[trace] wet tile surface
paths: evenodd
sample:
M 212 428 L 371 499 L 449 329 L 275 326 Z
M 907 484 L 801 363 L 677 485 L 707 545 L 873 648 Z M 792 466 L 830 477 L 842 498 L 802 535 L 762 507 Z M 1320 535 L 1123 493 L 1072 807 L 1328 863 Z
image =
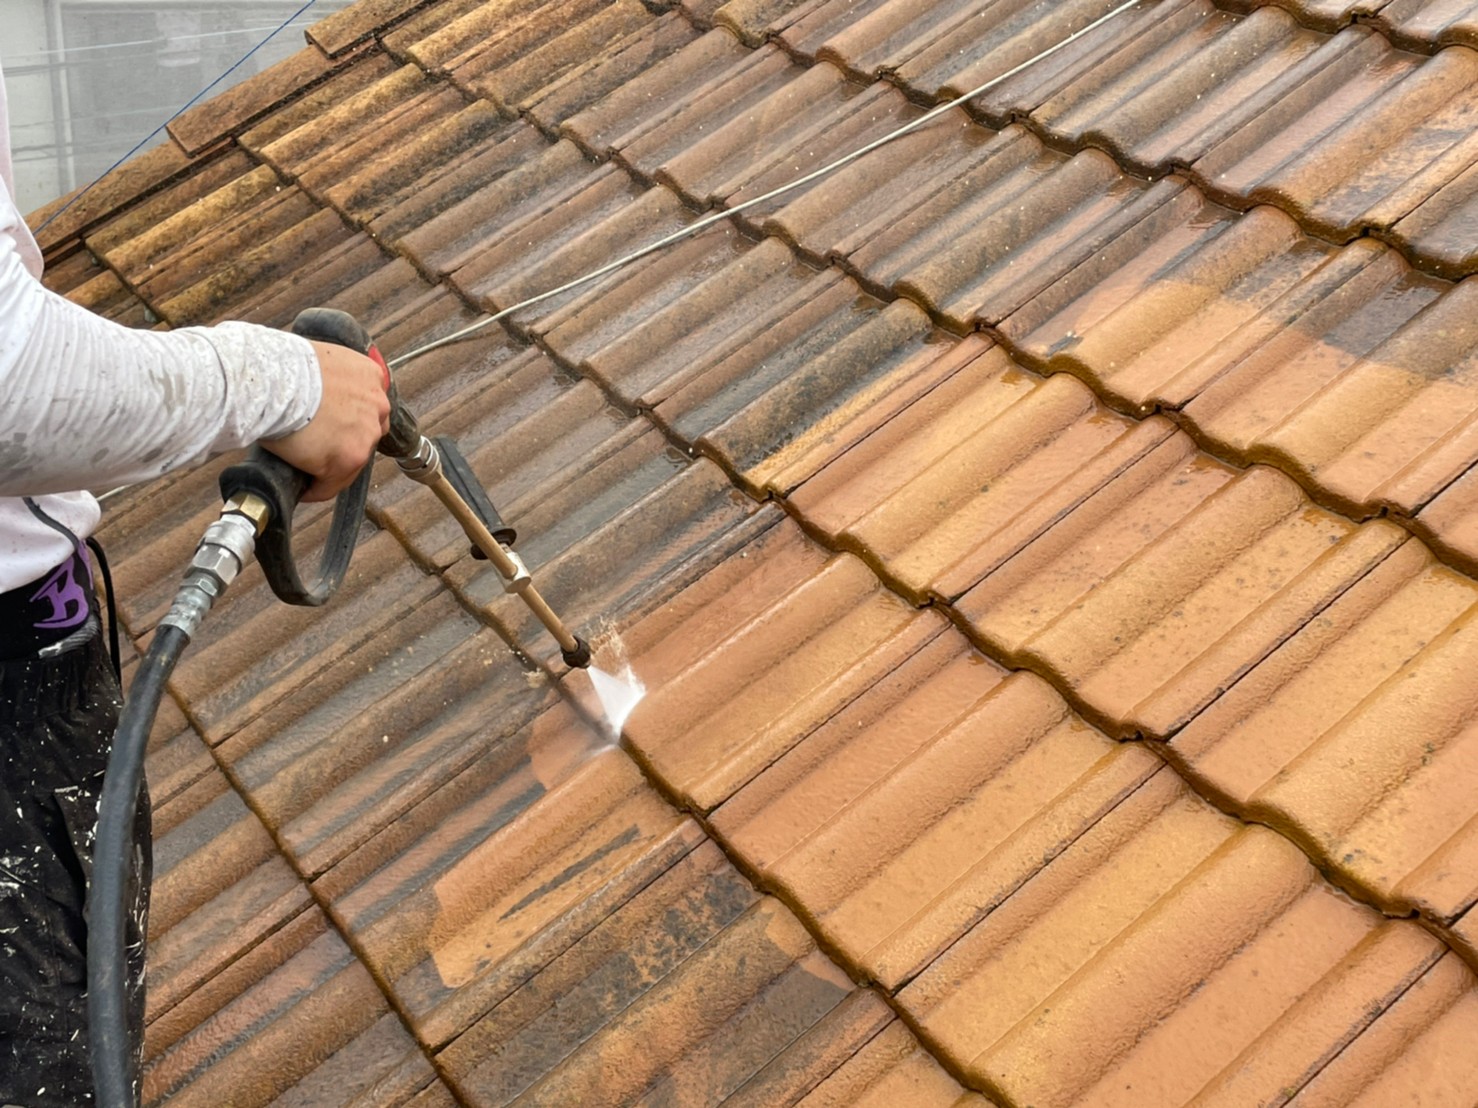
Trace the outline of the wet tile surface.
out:
M 404 367 L 399 386 L 430 432 L 453 437 L 511 525 L 540 590 L 615 671 L 628 661 L 650 691 L 614 744 L 585 674 L 564 675 L 553 641 L 480 563 L 428 493 L 380 466 L 351 579 L 328 610 L 284 611 L 252 570 L 234 586 L 177 673 L 149 757 L 160 821 L 148 1097 L 191 1103 L 912 1105 L 1466 1102 L 1478 949 L 1467 624 L 1475 607 L 1470 295 L 1475 65 L 1466 3 L 1168 0 L 1127 13 L 933 123 L 812 184 Z M 47 232 L 52 286 L 131 327 L 242 317 L 281 326 L 314 301 L 354 311 L 394 357 L 817 167 L 1024 60 L 1111 9 L 1109 0 L 1055 4 L 754 0 L 673 4 L 368 0 L 314 27 L 307 51 L 239 93 L 181 119 L 173 142 L 119 172 Z M 209 466 L 123 495 L 108 510 L 127 630 L 145 644 L 217 499 Z M 302 512 L 296 539 L 310 562 L 328 527 L 323 508 Z

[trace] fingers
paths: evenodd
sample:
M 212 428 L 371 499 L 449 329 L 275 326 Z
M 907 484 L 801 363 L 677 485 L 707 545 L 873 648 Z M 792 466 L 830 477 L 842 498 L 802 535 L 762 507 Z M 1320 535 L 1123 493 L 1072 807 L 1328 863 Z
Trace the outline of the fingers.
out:
M 365 356 L 338 345 L 312 342 L 320 367 L 322 394 L 318 410 L 305 429 L 263 445 L 315 479 L 302 499 L 307 502 L 327 501 L 348 486 L 371 457 L 380 438 L 389 429 L 390 405 L 384 386 L 385 376 L 384 366 Z

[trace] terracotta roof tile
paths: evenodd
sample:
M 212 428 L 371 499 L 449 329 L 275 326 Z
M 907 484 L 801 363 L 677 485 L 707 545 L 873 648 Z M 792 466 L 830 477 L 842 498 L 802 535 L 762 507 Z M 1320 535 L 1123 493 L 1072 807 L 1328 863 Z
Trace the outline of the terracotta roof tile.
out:
M 1238 473 L 1194 452 L 1179 434 L 1151 451 L 960 599 L 958 607 L 984 641 L 1010 659 L 1035 665 L 1075 692 L 1112 733 L 1165 737 L 1186 723 L 1231 681 L 1320 612 L 1399 544 L 1403 532 L 1388 523 L 1359 527 L 1310 505 L 1290 480 L 1261 467 Z
M 84 196 L 79 189 L 28 215 L 28 225 L 37 229 L 36 238 L 41 248 L 49 254 L 69 245 L 80 234 L 97 222 L 133 205 L 146 196 L 190 169 L 195 162 L 174 144 L 166 142 L 158 145 L 104 175 L 86 189 Z
M 381 465 L 350 583 L 328 610 L 284 613 L 253 569 L 237 583 L 178 672 L 151 744 L 161 861 L 149 1037 L 149 1096 L 187 1103 L 625 1103 L 1008 1104 L 1342 1103 L 1467 1097 L 1478 947 L 1465 628 L 1478 587 L 1435 558 L 1476 566 L 1466 315 L 1470 196 L 1478 147 L 1467 139 L 1478 64 L 1464 46 L 1467 0 L 1168 2 L 1137 8 L 980 98 L 961 111 L 756 211 L 406 366 L 399 384 L 429 431 L 455 436 L 509 521 L 544 596 L 616 669 L 628 658 L 651 691 L 615 748 L 599 731 L 592 690 L 420 490 Z M 54 286 L 134 323 L 243 317 L 282 325 L 310 301 L 355 311 L 392 357 L 683 226 L 703 206 L 740 203 L 909 119 L 928 101 L 1002 72 L 1111 8 L 1113 1 L 790 0 L 553 6 L 546 0 L 372 0 L 315 28 L 317 47 L 185 124 L 214 151 L 191 161 L 170 145 L 112 180 L 50 239 Z M 215 502 L 212 466 L 127 494 L 108 509 L 128 632 L 147 639 Z M 327 520 L 319 506 L 298 520 L 297 543 L 311 564 Z
M 1045 380 L 1020 369 L 1001 349 L 967 340 L 976 354 L 957 371 L 802 486 L 790 498 L 807 523 L 880 564 L 917 603 L 932 595 L 952 601 L 1005 563 L 1171 435 L 1173 427 L 1159 419 L 1140 424 L 1102 409 L 1086 386 L 1065 375 Z
M 210 635 L 202 636 L 172 675 L 172 686 L 191 703 L 196 719 L 207 739 L 215 743 L 230 735 L 267 708 L 311 680 L 339 658 L 371 640 L 434 595 L 439 585 L 413 564 L 403 549 L 382 531 L 363 538 L 332 609 L 284 608 L 269 591 L 257 566 L 247 569 L 212 613 Z M 326 537 L 327 518 L 323 517 L 294 536 L 295 551 L 304 567 L 315 566 L 319 547 Z
M 569 141 L 549 146 L 535 129 L 523 123 L 518 132 L 500 134 L 497 145 L 445 179 L 445 187 L 461 194 L 463 180 L 476 180 L 476 187 L 450 200 L 443 194 L 440 214 L 411 227 L 400 241 L 400 249 L 426 269 L 445 275 L 478 258 L 488 247 L 489 240 L 513 233 L 521 221 L 542 217 L 563 200 L 588 188 L 595 179 L 613 171 L 590 161 Z M 393 208 L 386 218 L 397 221 L 399 215 Z
M 274 110 L 285 100 L 293 98 L 341 69 L 348 59 L 334 60 L 315 47 L 310 46 L 299 51 L 286 61 L 265 70 L 175 118 L 168 126 L 169 133 L 186 153 L 195 155 Z
M 558 957 L 439 1055 L 458 1086 L 476 1103 L 571 1103 L 611 1105 L 635 1103 L 770 1104 L 802 1094 L 827 1078 L 888 1019 L 887 1009 L 853 987 L 786 910 L 772 899 L 757 897 L 708 843 L 676 863 Z M 626 1060 L 612 1069 L 613 1056 Z
M 318 884 L 371 966 L 387 983 L 423 1040 L 437 1048 L 450 1042 L 584 934 L 700 844 L 703 833 L 651 790 L 627 755 L 610 748 L 566 706 L 557 706 L 468 763 L 461 775 L 405 811 L 394 824 L 324 876 Z
M 715 29 L 647 69 L 604 98 L 565 122 L 562 131 L 597 156 L 616 154 L 648 179 L 671 157 L 686 150 L 691 142 L 723 126 L 789 83 L 803 71 L 775 47 L 747 50 L 727 30 Z
M 1312 57 L 1325 63 L 1266 110 L 1211 149 L 1193 168 L 1217 192 L 1250 202 L 1270 200 L 1288 207 L 1310 230 L 1343 241 L 1367 228 L 1388 228 L 1470 165 L 1478 153 L 1472 141 L 1464 138 L 1478 109 L 1478 54 L 1452 47 L 1429 59 L 1396 51 L 1375 34 L 1354 27 L 1333 37 Z
M 1008 675 L 973 652 L 958 634 L 932 625 L 937 634 L 830 719 L 820 724 L 713 814 L 714 827 L 764 877 L 789 893 L 847 960 L 892 989 L 909 980 L 1163 765 L 1143 744 L 1116 744 L 1082 723 L 1044 681 L 1028 673 Z
M 1320 65 L 1318 50 L 1327 37 L 1298 27 L 1293 18 L 1276 8 L 1261 8 L 1245 19 L 1234 18 L 1203 1 L 1174 5 L 1170 12 L 1157 11 L 1154 23 L 1129 43 L 1087 68 L 1036 108 L 1031 117 L 1053 134 L 1075 144 L 1092 143 L 1111 149 L 1124 165 L 1143 173 L 1157 175 L 1188 165 L 1264 111 L 1290 86 L 1296 86 Z
M 1374 24 L 1403 44 L 1429 49 L 1435 46 L 1457 43 L 1478 47 L 1478 6 L 1470 0 L 1389 0 L 1381 5 L 1373 20 Z
M 685 801 L 702 810 L 713 809 L 817 726 L 897 665 L 901 653 L 910 653 L 939 630 L 940 617 L 914 611 L 885 590 L 862 563 L 849 555 L 829 556 L 786 521 L 772 527 L 662 608 L 622 634 L 634 667 L 652 690 L 627 723 L 625 733 L 632 746 Z
M 431 70 L 444 72 L 458 85 L 477 95 L 486 97 L 509 115 L 516 114 L 527 100 L 539 99 L 546 88 L 571 75 L 582 76 L 600 65 L 603 50 L 615 56 L 638 42 L 646 45 L 658 40 L 644 33 L 658 18 L 637 0 L 563 0 L 557 5 L 542 3 L 512 18 L 501 7 L 476 9 L 424 44 L 409 48 L 409 55 Z M 611 86 L 613 74 L 607 73 L 600 83 Z M 449 43 L 444 36 L 458 35 Z M 629 70 L 629 63 L 617 72 Z
M 360 0 L 352 5 L 325 17 L 307 29 L 308 40 L 330 56 L 336 56 L 374 35 L 382 33 L 394 23 L 428 5 L 428 0 Z
M 589 56 L 536 89 L 526 93 L 516 107 L 543 128 L 554 133 L 568 119 L 614 92 L 648 68 L 659 63 L 694 40 L 699 32 L 679 12 L 669 12 L 610 43 L 592 49 Z
M 1218 0 L 1219 6 L 1238 12 L 1250 12 L 1272 3 L 1293 13 L 1303 25 L 1326 31 L 1336 31 L 1348 25 L 1358 17 L 1371 18 L 1391 0 Z
M 573 191 L 558 177 L 550 182 L 551 203 L 527 205 L 528 215 L 511 226 L 499 227 L 497 235 L 472 244 L 454 259 L 459 265 L 449 279 L 466 297 L 490 310 L 502 310 L 565 285 L 690 223 L 695 216 L 669 188 L 645 188 L 618 169 L 607 166 L 577 180 Z M 597 289 L 620 282 L 625 274 L 618 274 L 579 289 L 546 299 L 509 317 L 508 326 L 523 331 L 539 331 L 549 316 L 578 297 L 591 297 Z
M 382 633 L 325 669 L 306 689 L 279 702 L 221 744 L 218 753 L 304 874 L 316 877 L 405 818 L 405 813 L 459 776 L 550 705 L 550 690 L 523 670 L 499 638 L 442 594 L 401 618 L 393 633 Z
M 975 1092 L 966 1092 L 921 1045 L 902 1022 L 896 1020 L 874 1037 L 834 1073 L 794 1104 L 799 1108 L 883 1108 L 900 1104 L 916 1105 L 920 1108 L 986 1108 L 995 1102 Z M 755 1099 L 753 1107 L 775 1102 Z
M 1478 899 L 1478 806 L 1471 785 L 1478 771 L 1478 696 L 1472 688 L 1467 627 L 1478 612 L 1478 585 L 1435 562 L 1422 544 L 1412 539 L 1236 684 L 1174 739 L 1171 746 L 1193 775 L 1255 817 L 1289 829 L 1346 882 L 1395 913 L 1419 910 L 1439 922 L 1450 922 Z
M 559 479 L 543 485 L 539 496 L 514 518 L 519 531 L 518 549 L 530 566 L 538 566 L 536 583 L 542 595 L 572 629 L 598 640 L 600 626 L 618 627 L 643 615 L 703 569 L 724 558 L 758 526 L 776 510 L 764 511 L 733 488 L 720 469 L 708 460 L 688 461 L 653 430 L 631 423 L 600 443 L 600 449 L 567 465 Z M 499 576 L 483 562 L 463 557 L 444 576 L 467 604 L 482 612 L 522 651 L 542 663 L 558 658 L 557 645 L 520 600 L 503 592 Z M 608 415 L 595 413 L 597 425 L 611 426 Z
M 1470 573 L 1478 573 L 1478 469 L 1470 469 L 1430 502 L 1415 519 L 1417 529 L 1457 564 Z
M 1288 1095 L 1317 1073 L 1324 1061 L 1371 1025 L 1438 960 L 1442 947 L 1412 923 L 1385 920 L 1325 886 L 1296 848 L 1269 830 L 1238 825 L 1196 800 L 1167 768 L 1089 830 L 899 994 L 906 1011 L 976 1080 L 1013 1103 L 1093 1104 L 1185 1104 L 1199 1095 L 1211 1102 L 1245 1104 Z M 1115 1019 L 1103 1020 L 1104 1005 L 1113 1006 Z
M 843 258 L 870 282 L 895 289 L 943 316 L 955 329 L 966 330 L 981 322 L 996 323 L 1058 277 L 1068 273 L 1183 187 L 1176 181 L 1148 190 L 1122 173 L 1107 156 L 1092 150 L 1069 159 L 1046 150 L 1038 139 L 1016 126 L 998 134 L 959 123 L 957 117 L 928 126 L 857 161 L 825 184 L 789 202 L 766 224 L 816 256 Z
M 347 1104 L 361 1094 L 382 1103 L 398 1103 L 436 1081 L 429 1063 L 386 1003 L 372 977 L 338 936 L 324 930 L 320 920 L 318 936 L 280 964 L 243 983 L 242 991 L 150 1065 L 144 1076 L 144 1099 L 153 1103 L 167 1096 L 171 1104 L 207 1107 L 226 1103 Z
M 1447 954 L 1409 989 L 1349 1048 L 1334 1057 L 1289 1103 L 1297 1108 L 1372 1108 L 1393 1102 L 1416 1088 L 1430 1103 L 1460 1105 L 1478 1080 L 1478 1069 L 1462 1045 L 1478 1031 L 1478 989 L 1472 971 L 1453 954 Z
M 1460 321 L 1470 289 L 1413 273 L 1399 255 L 1366 240 L 1339 251 L 1301 234 L 1284 214 L 1262 206 L 1243 216 L 1204 203 L 1190 190 L 1164 209 L 1157 222 L 1137 226 L 1004 322 L 1001 329 L 1035 364 L 1076 372 L 1130 411 L 1181 408 L 1202 434 L 1236 457 L 1274 462 L 1298 476 L 1316 497 L 1360 518 L 1390 508 L 1412 516 L 1478 459 L 1472 444 L 1467 364 L 1474 339 Z

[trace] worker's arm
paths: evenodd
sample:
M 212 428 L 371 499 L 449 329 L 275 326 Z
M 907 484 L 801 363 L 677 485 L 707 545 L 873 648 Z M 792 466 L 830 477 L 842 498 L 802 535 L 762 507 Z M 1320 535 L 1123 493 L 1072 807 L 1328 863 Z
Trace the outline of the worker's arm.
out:
M 34 495 L 147 480 L 219 452 L 267 439 L 266 446 L 317 477 L 310 499 L 325 499 L 347 482 L 369 456 L 388 410 L 378 367 L 361 355 L 248 323 L 162 332 L 133 330 L 94 315 L 44 288 L 27 270 L 0 225 L 0 495 Z M 9 204 L 0 190 L 0 207 Z

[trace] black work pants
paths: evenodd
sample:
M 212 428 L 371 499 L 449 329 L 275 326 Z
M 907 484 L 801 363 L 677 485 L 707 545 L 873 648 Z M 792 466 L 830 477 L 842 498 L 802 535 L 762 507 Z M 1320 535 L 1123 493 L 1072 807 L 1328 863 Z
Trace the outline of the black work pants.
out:
M 56 658 L 0 662 L 0 1106 L 67 1108 L 92 1101 L 86 1002 L 87 898 L 99 793 L 120 706 L 119 691 L 98 634 L 90 642 Z M 128 932 L 131 1044 L 138 1059 L 142 1052 L 144 934 L 150 867 L 149 815 L 146 796 L 141 802 L 135 840 L 135 905 Z

